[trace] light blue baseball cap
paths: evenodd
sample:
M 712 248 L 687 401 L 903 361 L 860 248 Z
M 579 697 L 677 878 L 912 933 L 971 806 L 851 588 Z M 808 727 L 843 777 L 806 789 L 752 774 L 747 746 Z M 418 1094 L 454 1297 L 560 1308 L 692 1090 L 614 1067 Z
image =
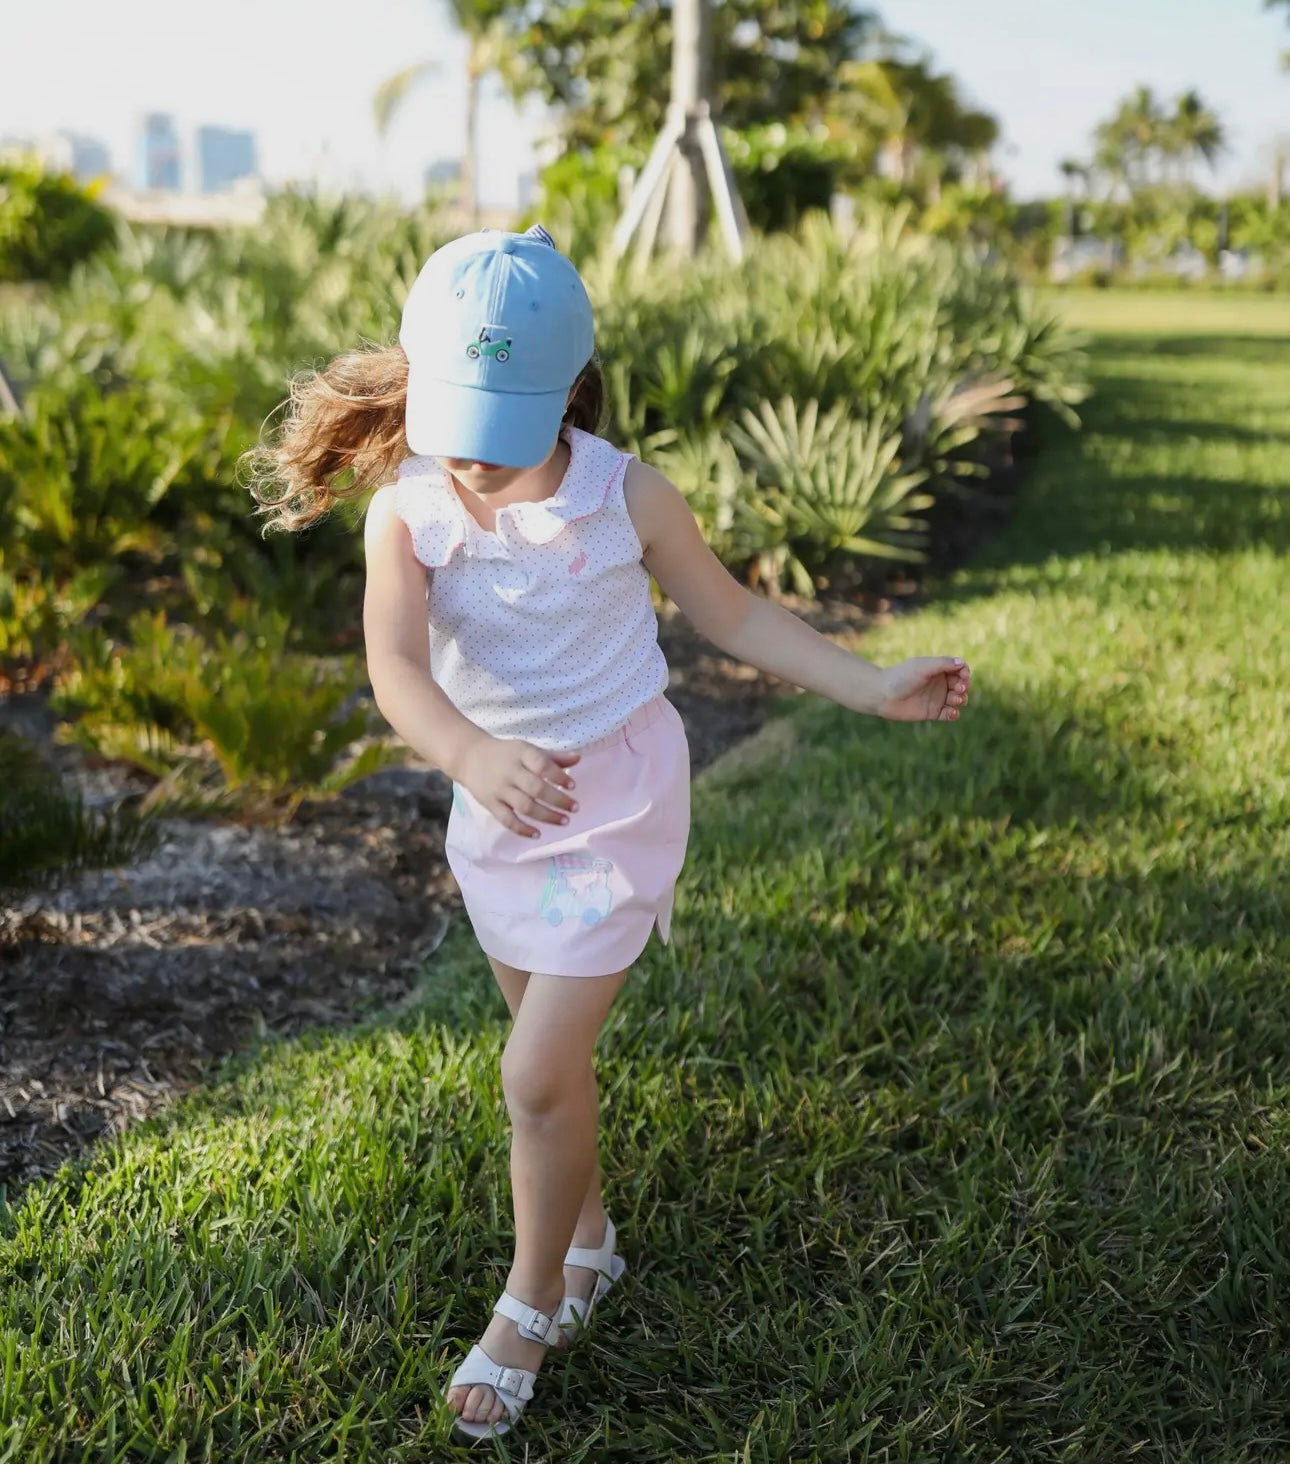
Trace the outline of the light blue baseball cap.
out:
M 412 453 L 523 468 L 541 464 L 554 447 L 572 386 L 594 352 L 594 322 L 585 288 L 573 264 L 557 250 L 546 231 L 537 226 L 525 234 L 488 230 L 459 238 L 436 251 L 422 267 L 404 303 L 399 339 L 409 362 L 405 431 Z

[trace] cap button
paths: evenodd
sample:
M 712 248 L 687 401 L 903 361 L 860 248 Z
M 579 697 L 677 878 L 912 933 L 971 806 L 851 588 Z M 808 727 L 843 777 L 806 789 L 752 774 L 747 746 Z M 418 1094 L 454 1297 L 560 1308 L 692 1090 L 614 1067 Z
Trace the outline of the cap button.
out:
M 500 243 L 500 252 L 506 254 L 510 255 L 515 253 L 516 241 L 513 237 L 507 237 Z

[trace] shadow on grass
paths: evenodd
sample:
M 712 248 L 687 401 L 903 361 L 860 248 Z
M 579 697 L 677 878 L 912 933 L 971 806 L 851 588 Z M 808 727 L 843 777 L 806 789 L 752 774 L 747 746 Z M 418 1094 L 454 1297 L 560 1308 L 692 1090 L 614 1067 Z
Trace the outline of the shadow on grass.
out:
M 1232 443 L 1269 446 L 1273 448 L 1290 447 L 1290 432 L 1242 427 L 1234 424 L 1188 416 L 1184 418 L 1176 415 L 1156 418 L 1136 417 L 1132 419 L 1132 434 L 1142 437 L 1147 443 L 1172 443 L 1180 437 L 1203 444 Z
M 1053 536 L 1050 542 L 1037 539 L 999 541 L 985 548 L 978 564 L 989 568 L 1043 563 L 1052 559 L 1160 550 L 1230 553 L 1265 547 L 1280 555 L 1290 551 L 1290 502 L 1286 493 L 1270 487 L 1211 478 L 1175 475 L 1116 477 L 1112 488 L 1080 497 L 1080 479 L 1073 474 L 1060 484 L 1036 489 L 1026 512 L 1043 516 Z M 1085 463 L 1078 475 L 1087 481 L 1097 467 Z M 1184 439 L 1189 433 L 1180 425 L 1176 436 Z M 1175 435 L 1166 429 L 1158 433 L 1162 437 Z
M 1225 445 L 1241 450 L 1290 446 L 1290 432 L 1260 430 L 1215 419 L 1213 382 L 1202 376 L 1184 383 L 1133 372 L 1133 364 L 1153 355 L 1204 356 L 1261 370 L 1290 367 L 1290 340 L 1233 336 L 1142 339 L 1127 336 L 1099 338 L 1095 394 L 1082 410 L 1083 428 L 1074 432 L 1049 417 L 1038 421 L 1017 511 L 1006 531 L 987 543 L 969 564 L 969 576 L 938 588 L 937 599 L 949 602 L 993 593 L 989 572 L 1061 559 L 1155 550 L 1232 552 L 1265 547 L 1280 555 L 1290 551 L 1290 500 L 1281 483 L 1249 483 L 1176 469 L 1176 463 Z M 1135 448 L 1129 462 L 1160 454 L 1160 472 L 1123 471 L 1121 447 Z
M 1119 361 L 1147 356 L 1185 358 L 1217 358 L 1223 361 L 1284 370 L 1287 364 L 1287 337 L 1276 335 L 1246 335 L 1238 333 L 1165 335 L 1104 334 L 1096 336 L 1096 355 L 1099 361 L 1112 364 Z

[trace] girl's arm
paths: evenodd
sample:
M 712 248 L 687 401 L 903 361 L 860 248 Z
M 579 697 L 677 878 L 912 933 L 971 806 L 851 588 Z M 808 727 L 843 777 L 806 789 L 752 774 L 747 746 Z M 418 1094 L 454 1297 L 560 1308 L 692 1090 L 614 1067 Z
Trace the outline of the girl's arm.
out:
M 486 735 L 458 711 L 431 677 L 426 596 L 426 570 L 415 557 L 407 527 L 395 514 L 392 492 L 382 488 L 373 496 L 366 515 L 365 532 L 366 579 L 364 605 L 364 633 L 369 677 L 379 710 L 402 739 L 422 757 L 457 781 L 469 748 Z
M 972 674 L 960 658 L 920 657 L 883 669 L 857 656 L 810 628 L 785 608 L 748 591 L 730 576 L 705 543 L 689 506 L 677 488 L 658 472 L 634 460 L 629 464 L 624 486 L 628 510 L 642 545 L 644 563 L 664 591 L 700 633 L 727 654 L 857 712 L 903 721 L 956 720 L 968 697 Z
M 466 788 L 513 832 L 535 838 L 539 833 L 526 819 L 555 824 L 567 823 L 566 813 L 575 806 L 564 790 L 575 786 L 564 769 L 579 761 L 575 754 L 548 754 L 523 741 L 493 738 L 459 712 L 431 675 L 425 569 L 416 558 L 408 529 L 394 511 L 393 492 L 387 486 L 374 494 L 367 511 L 365 530 L 366 581 L 364 605 L 364 629 L 367 666 L 377 706 L 391 726 L 414 751 Z

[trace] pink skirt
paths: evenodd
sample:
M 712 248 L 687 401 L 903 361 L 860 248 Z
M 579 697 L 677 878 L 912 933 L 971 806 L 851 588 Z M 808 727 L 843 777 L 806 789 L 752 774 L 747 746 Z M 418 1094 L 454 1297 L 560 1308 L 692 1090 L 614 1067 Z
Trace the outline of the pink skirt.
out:
M 511 833 L 467 791 L 456 784 L 445 849 L 479 944 L 488 956 L 522 971 L 573 977 L 607 976 L 628 969 L 642 953 L 656 925 L 663 942 L 669 940 L 674 888 L 685 858 L 690 819 L 690 780 L 688 747 L 681 717 L 663 695 L 639 709 L 619 729 L 582 750 L 581 760 L 570 769 L 578 808 L 566 827 L 540 823 L 537 840 Z

